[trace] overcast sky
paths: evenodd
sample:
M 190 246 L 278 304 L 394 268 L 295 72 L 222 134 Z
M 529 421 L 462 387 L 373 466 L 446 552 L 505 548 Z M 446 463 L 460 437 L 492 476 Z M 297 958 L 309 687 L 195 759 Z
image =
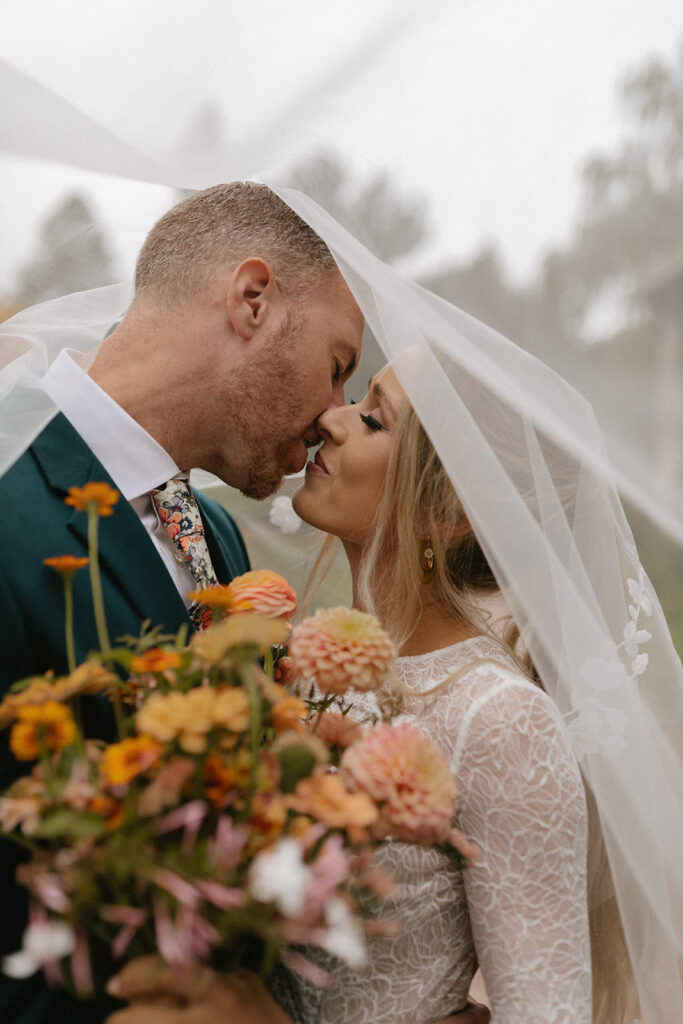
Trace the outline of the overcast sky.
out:
M 325 145 L 341 153 L 360 177 L 387 167 L 402 190 L 426 196 L 432 224 L 431 242 L 420 255 L 421 266 L 469 255 L 487 241 L 498 240 L 511 271 L 520 278 L 532 274 L 545 247 L 567 236 L 576 211 L 580 167 L 588 153 L 613 147 L 624 128 L 617 102 L 617 85 L 625 73 L 656 52 L 670 59 L 683 37 L 681 0 L 450 0 L 343 0 L 240 1 L 214 0 L 3 0 L 0 55 L 44 82 L 108 128 L 161 159 L 180 143 L 200 103 L 213 102 L 220 108 L 235 155 L 246 137 L 262 132 L 275 143 L 271 162 L 276 165 Z M 0 248 L 0 292 L 30 251 L 36 223 L 69 187 L 85 188 L 114 234 L 123 270 L 127 272 L 144 231 L 169 202 L 168 190 L 3 155 L 0 169 L 2 244 Z M 282 125 L 295 129 L 280 141 Z M 231 177 L 229 160 L 220 177 Z

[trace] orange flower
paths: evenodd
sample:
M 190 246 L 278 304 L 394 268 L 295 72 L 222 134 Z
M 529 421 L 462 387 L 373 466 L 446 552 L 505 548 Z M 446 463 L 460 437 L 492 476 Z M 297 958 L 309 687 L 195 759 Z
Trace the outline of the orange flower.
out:
M 252 853 L 275 842 L 284 829 L 287 817 L 287 805 L 280 794 L 257 792 L 254 796 L 248 821 L 250 832 L 248 847 Z
M 270 618 L 282 618 L 289 620 L 295 612 L 297 607 L 296 593 L 284 577 L 269 570 L 258 570 L 248 572 L 233 579 L 228 586 L 233 602 L 233 611 L 254 611 Z
M 378 837 L 389 835 L 405 841 L 427 844 L 447 841 L 451 829 L 456 793 L 456 786 L 447 762 L 437 747 L 418 729 L 406 723 L 394 726 L 382 724 L 367 730 L 363 738 L 345 751 L 341 761 L 342 776 L 355 788 L 370 795 L 381 807 L 381 816 L 373 830 Z
M 146 735 L 140 735 L 105 747 L 100 767 L 100 771 L 109 785 L 116 786 L 127 784 L 135 778 L 149 769 L 158 761 L 164 749 L 163 745 Z
M 233 608 L 234 602 L 232 594 L 228 585 L 214 585 L 216 586 L 206 587 L 196 591 L 189 592 L 188 596 L 192 600 L 211 609 L 222 610 L 226 613 Z
M 123 809 L 122 802 L 107 794 L 98 794 L 90 800 L 89 808 L 92 812 L 105 819 L 106 825 L 108 830 L 113 830 L 121 826 L 123 822 Z
M 27 761 L 34 760 L 38 757 L 42 744 L 46 749 L 58 751 L 72 743 L 76 737 L 76 728 L 70 708 L 51 699 L 43 704 L 26 705 L 17 709 L 17 721 L 11 730 L 10 743 L 12 751 L 17 759 Z
M 72 506 L 80 511 L 87 511 L 89 507 L 95 507 L 97 514 L 101 516 L 110 516 L 113 512 L 113 507 L 119 500 L 119 492 L 106 483 L 89 482 L 82 487 L 70 486 L 68 495 L 64 500 L 66 504 Z
M 131 668 L 134 672 L 143 673 L 159 673 L 169 669 L 179 668 L 182 664 L 182 656 L 177 652 L 167 652 L 158 647 L 154 647 L 147 650 L 142 654 L 133 658 L 131 662 Z
M 374 823 L 378 817 L 378 809 L 369 796 L 362 792 L 348 792 L 339 774 L 315 774 L 302 780 L 297 784 L 294 794 L 287 799 L 288 807 L 300 814 L 309 815 L 332 828 L 363 828 Z
M 28 705 L 39 705 L 53 699 L 55 695 L 51 678 L 41 677 L 33 677 L 27 686 L 18 692 L 7 694 L 0 704 L 0 728 L 4 728 L 16 719 L 19 709 Z
M 88 557 L 79 557 L 71 555 L 63 555 L 44 559 L 43 564 L 58 571 L 63 577 L 70 577 L 78 570 L 86 566 L 89 560 Z
M 272 708 L 271 717 L 274 730 L 278 733 L 289 730 L 299 732 L 306 731 L 306 726 L 304 720 L 307 715 L 307 709 L 303 700 L 293 696 L 288 696 Z
M 315 679 L 322 692 L 343 694 L 350 686 L 360 691 L 375 690 L 392 674 L 396 656 L 392 642 L 374 617 L 354 609 L 340 607 L 326 610 L 321 609 L 295 627 L 289 646 L 289 650 L 298 671 L 306 680 Z

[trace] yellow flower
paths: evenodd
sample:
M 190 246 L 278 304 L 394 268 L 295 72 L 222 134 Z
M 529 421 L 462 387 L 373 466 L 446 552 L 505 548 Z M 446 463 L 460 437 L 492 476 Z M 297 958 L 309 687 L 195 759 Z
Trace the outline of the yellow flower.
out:
M 290 619 L 297 609 L 296 593 L 284 577 L 269 570 L 254 570 L 234 578 L 228 586 L 235 611 L 254 611 L 271 618 L 281 618 Z
M 64 577 L 69 577 L 79 569 L 85 567 L 89 561 L 88 557 L 79 557 L 71 555 L 63 555 L 44 559 L 43 563 L 47 566 L 56 570 Z
M 282 644 L 287 640 L 288 626 L 282 619 L 273 619 L 254 612 L 246 612 L 238 615 L 232 615 L 200 633 L 195 634 L 191 642 L 191 649 L 204 661 L 210 664 L 215 664 L 221 661 L 233 647 L 255 646 L 262 655 L 272 646 Z
M 72 506 L 80 511 L 87 511 L 89 507 L 95 507 L 98 515 L 103 516 L 110 516 L 113 512 L 113 507 L 119 500 L 119 492 L 106 483 L 89 482 L 82 487 L 70 486 L 68 495 L 64 500 L 66 504 Z
M 145 772 L 158 761 L 163 751 L 163 746 L 147 735 L 140 735 L 105 747 L 100 765 L 100 771 L 109 785 L 116 786 L 127 784 L 139 775 Z
M 217 729 L 238 733 L 244 733 L 249 727 L 249 704 L 246 694 L 240 689 L 229 688 L 219 691 L 205 685 L 184 693 L 154 694 L 137 714 L 136 721 L 138 730 L 149 735 L 162 742 L 177 741 L 185 753 L 200 754 L 206 750 L 208 734 Z
M 171 742 L 181 732 L 186 723 L 186 706 L 183 693 L 173 692 L 165 695 L 159 694 L 152 695 L 138 712 L 136 718 L 136 725 L 139 732 L 148 734 L 161 742 Z
M 10 746 L 17 760 L 34 761 L 38 756 L 42 745 L 48 750 L 59 751 L 73 742 L 76 737 L 76 728 L 71 711 L 68 707 L 53 700 L 49 700 L 42 704 L 30 704 L 17 709 L 17 720 L 11 731 L 10 738 Z
M 179 668 L 182 664 L 182 656 L 177 652 L 167 652 L 158 647 L 154 647 L 147 650 L 142 654 L 133 658 L 131 662 L 131 668 L 134 672 L 141 673 L 159 673 L 169 669 Z
M 373 616 L 354 609 L 339 607 L 320 611 L 295 627 L 289 646 L 289 651 L 301 676 L 305 679 L 315 679 L 322 692 L 342 694 L 350 687 L 361 691 L 376 690 L 393 672 L 396 654 L 391 640 Z
M 249 702 L 245 692 L 238 688 L 226 688 L 216 693 L 215 702 L 213 710 L 213 719 L 216 726 L 238 733 L 244 732 L 249 728 L 250 714 Z

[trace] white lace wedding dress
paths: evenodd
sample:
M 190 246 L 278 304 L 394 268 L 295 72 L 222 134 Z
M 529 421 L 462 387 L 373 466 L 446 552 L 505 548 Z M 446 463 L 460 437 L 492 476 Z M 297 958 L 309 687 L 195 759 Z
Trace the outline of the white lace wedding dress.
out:
M 586 817 L 583 785 L 559 713 L 545 693 L 528 680 L 495 642 L 480 636 L 424 656 L 399 658 L 398 671 L 405 686 L 418 695 L 474 661 L 468 672 L 434 698 L 406 698 L 399 721 L 410 721 L 424 730 L 447 756 L 459 788 L 457 823 L 484 851 L 477 865 L 460 874 L 442 854 L 401 843 L 388 843 L 378 856 L 399 885 L 383 915 L 399 922 L 396 937 L 371 940 L 367 965 L 356 970 L 334 962 L 329 987 L 320 991 L 292 978 L 294 1001 L 282 1000 L 296 1020 L 336 1024 L 428 1024 L 463 1007 L 477 957 L 492 1006 L 492 1024 L 591 1024 L 590 952 L 585 895 Z M 372 697 L 356 697 L 354 707 L 359 715 L 370 708 Z

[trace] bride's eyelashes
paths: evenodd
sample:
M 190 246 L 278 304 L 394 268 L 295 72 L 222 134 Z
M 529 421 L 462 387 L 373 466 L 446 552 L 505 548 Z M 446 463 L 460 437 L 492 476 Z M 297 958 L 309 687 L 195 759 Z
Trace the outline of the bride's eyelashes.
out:
M 370 414 L 362 414 L 361 412 L 360 417 L 363 423 L 368 426 L 371 430 L 376 431 L 386 430 L 387 428 L 374 417 Z
M 360 417 L 363 423 L 368 426 L 371 430 L 376 431 L 389 429 L 370 414 L 365 414 L 361 413 Z M 350 405 L 354 405 L 358 404 L 356 400 L 350 399 Z

